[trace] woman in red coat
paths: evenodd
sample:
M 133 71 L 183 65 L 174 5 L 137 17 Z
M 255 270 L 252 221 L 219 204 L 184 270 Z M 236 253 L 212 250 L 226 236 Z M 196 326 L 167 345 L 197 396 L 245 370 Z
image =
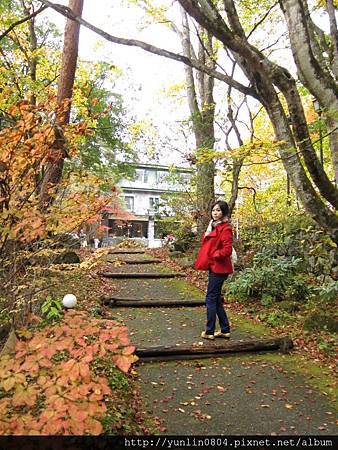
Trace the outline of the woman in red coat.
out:
M 211 216 L 212 218 L 206 231 L 202 237 L 202 243 L 195 264 L 196 269 L 209 271 L 207 292 L 206 295 L 207 319 L 206 328 L 202 333 L 200 337 L 213 340 L 215 337 L 226 338 L 230 338 L 230 327 L 228 319 L 222 303 L 221 292 L 223 284 L 229 274 L 233 272 L 233 267 L 231 259 L 232 249 L 232 229 L 229 223 L 228 218 L 229 208 L 227 203 L 223 201 L 218 201 L 211 207 Z M 216 316 L 219 318 L 220 330 L 215 332 Z

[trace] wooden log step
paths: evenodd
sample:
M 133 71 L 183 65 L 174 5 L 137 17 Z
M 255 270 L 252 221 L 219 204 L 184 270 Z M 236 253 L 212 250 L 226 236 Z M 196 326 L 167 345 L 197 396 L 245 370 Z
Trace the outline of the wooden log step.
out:
M 169 299 L 168 300 L 162 299 L 161 300 L 155 299 L 151 299 L 147 300 L 134 298 L 127 298 L 123 299 L 119 298 L 106 298 L 102 299 L 102 304 L 112 307 L 163 307 L 194 306 L 200 306 L 205 305 L 205 300 L 199 300 Z
M 182 273 L 128 273 L 124 273 L 102 272 L 98 272 L 98 275 L 101 276 L 109 278 L 154 278 L 170 278 L 183 277 L 186 275 Z
M 135 249 L 115 249 L 117 250 L 112 250 L 107 254 L 144 254 L 145 252 L 146 251 L 139 249 L 141 250 Z
M 235 340 L 224 341 L 220 344 L 218 339 L 214 341 L 205 342 L 201 345 L 196 344 L 188 345 L 161 346 L 145 347 L 138 347 L 135 352 L 138 357 L 152 359 L 152 360 L 175 356 L 179 359 L 184 359 L 184 357 L 191 359 L 193 355 L 197 358 L 204 355 L 205 356 L 215 357 L 215 355 L 220 355 L 229 353 L 248 352 L 254 352 L 278 350 L 284 353 L 286 353 L 293 348 L 293 341 L 287 336 L 282 337 L 265 339 Z
M 157 259 L 150 259 L 148 260 L 122 260 L 120 261 L 124 264 L 138 264 L 158 264 L 162 262 L 161 260 Z M 112 263 L 116 262 L 118 260 L 107 260 L 107 262 Z

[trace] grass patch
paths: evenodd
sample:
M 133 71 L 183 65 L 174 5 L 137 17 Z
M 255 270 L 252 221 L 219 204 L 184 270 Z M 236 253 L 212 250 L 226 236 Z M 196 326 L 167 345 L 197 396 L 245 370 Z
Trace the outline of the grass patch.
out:
M 259 337 L 261 336 L 263 337 L 270 334 L 271 336 L 271 332 L 269 328 L 263 324 L 255 322 L 253 320 L 242 318 L 236 314 L 234 315 L 233 315 L 231 319 L 234 324 L 244 332 L 246 332 L 251 333 Z
M 200 298 L 200 297 L 204 295 L 204 294 L 201 290 L 194 286 L 187 283 L 186 281 L 178 279 L 173 279 L 171 282 L 174 288 L 179 292 L 183 292 L 188 294 L 191 296 Z
M 138 388 L 132 375 L 127 375 L 123 373 L 107 358 L 96 358 L 91 365 L 92 370 L 97 375 L 104 376 L 108 379 L 108 384 L 112 391 L 112 395 L 106 398 L 107 411 L 101 419 L 104 434 L 116 435 L 123 434 L 121 435 L 131 434 L 138 435 L 145 431 L 145 427 L 140 425 L 141 420 L 137 403 L 138 392 Z

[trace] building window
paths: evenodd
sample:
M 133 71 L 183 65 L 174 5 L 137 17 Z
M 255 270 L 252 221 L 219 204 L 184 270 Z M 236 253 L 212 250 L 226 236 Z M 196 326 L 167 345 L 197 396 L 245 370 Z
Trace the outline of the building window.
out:
M 154 209 L 157 210 L 159 206 L 159 201 L 160 201 L 159 197 L 150 197 L 149 200 L 149 205 L 150 209 Z
M 126 208 L 128 211 L 133 212 L 134 210 L 134 197 L 132 196 L 124 196 L 124 197 Z
M 165 178 L 168 174 L 167 173 L 163 171 L 157 170 L 156 173 L 156 179 L 157 183 L 161 183 L 165 181 Z
M 143 182 L 144 172 L 143 170 L 137 169 L 136 172 L 135 180 L 138 181 Z
M 182 173 L 182 178 L 184 183 L 189 184 L 191 180 L 191 175 L 186 173 L 184 173 L 183 175 Z

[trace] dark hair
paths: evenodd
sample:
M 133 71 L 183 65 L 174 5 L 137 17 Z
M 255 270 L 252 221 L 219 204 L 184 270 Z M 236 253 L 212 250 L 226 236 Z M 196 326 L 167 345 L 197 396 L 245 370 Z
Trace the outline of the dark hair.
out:
M 229 212 L 229 207 L 227 203 L 227 202 L 219 200 L 218 200 L 211 206 L 211 210 L 210 210 L 212 213 L 212 209 L 217 205 L 218 205 L 222 212 L 223 216 L 224 217 L 228 216 Z

